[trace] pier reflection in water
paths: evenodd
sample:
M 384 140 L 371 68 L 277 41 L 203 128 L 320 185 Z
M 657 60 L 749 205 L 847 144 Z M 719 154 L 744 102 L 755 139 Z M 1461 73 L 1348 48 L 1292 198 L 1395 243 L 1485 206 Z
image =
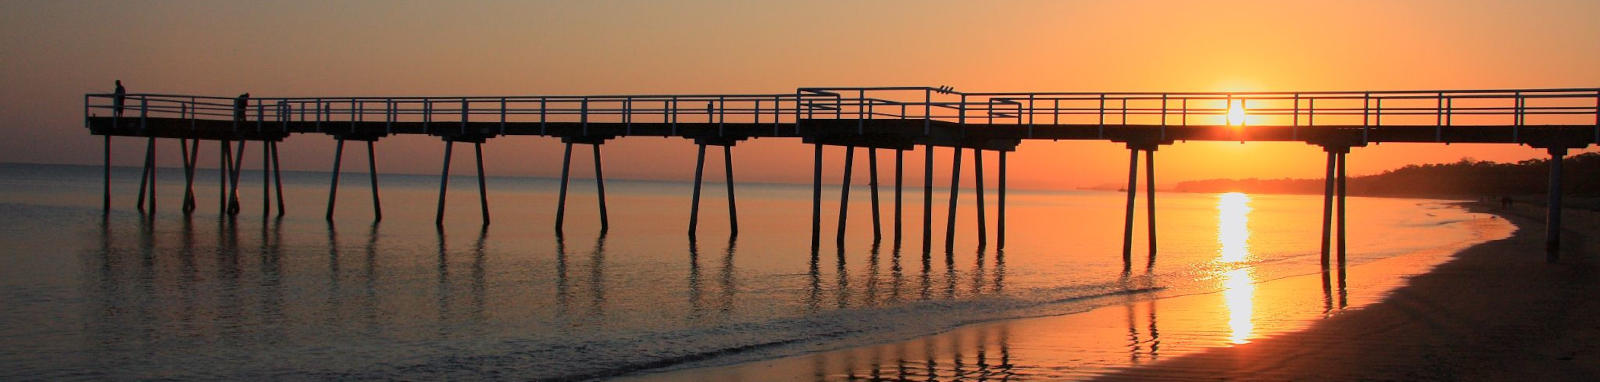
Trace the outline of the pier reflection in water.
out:
M 548 234 L 553 181 L 494 178 L 505 217 L 487 229 L 464 223 L 434 229 L 429 209 L 390 209 L 379 226 L 351 217 L 330 225 L 317 214 L 305 215 L 292 201 L 325 198 L 325 173 L 285 175 L 289 215 L 281 219 L 220 219 L 201 213 L 186 219 L 174 212 L 150 218 L 118 212 L 102 220 L 96 202 L 79 208 L 13 203 L 4 234 L 21 253 L 71 253 L 75 256 L 20 256 L 5 273 L 12 310 L 3 316 L 18 374 L 49 375 L 76 370 L 105 370 L 91 377 L 138 379 L 171 376 L 238 378 L 279 376 L 395 378 L 465 375 L 488 369 L 528 378 L 619 375 L 654 367 L 715 365 L 902 340 L 967 324 L 1023 316 L 1054 315 L 1110 305 L 1115 314 L 1082 313 L 1083 322 L 1051 326 L 1048 336 L 1032 328 L 1024 338 L 991 332 L 905 344 L 906 358 L 893 349 L 824 361 L 827 375 L 939 374 L 998 369 L 1021 376 L 1044 353 L 1079 359 L 1076 364 L 1116 365 L 1168 358 L 1205 341 L 1228 343 L 1236 337 L 1225 312 L 1210 315 L 1184 302 L 1161 300 L 1159 317 L 1149 296 L 1227 290 L 1222 275 L 1245 268 L 1251 280 L 1269 280 L 1316 269 L 1315 224 L 1289 224 L 1319 211 L 1319 200 L 1309 197 L 1250 196 L 1245 257 L 1236 262 L 1218 262 L 1222 249 L 1217 195 L 1163 195 L 1163 263 L 1151 273 L 1123 275 L 1118 256 L 1120 226 L 1084 223 L 1063 230 L 1064 215 L 1074 222 L 1119 221 L 1121 194 L 1020 192 L 1008 195 L 1010 230 L 1006 251 L 981 250 L 966 236 L 949 252 L 928 253 L 871 242 L 869 230 L 851 231 L 844 249 L 809 250 L 806 221 L 790 215 L 810 205 L 807 187 L 754 186 L 740 220 L 746 223 L 736 240 L 725 239 L 726 223 L 708 218 L 692 246 L 682 235 L 678 222 L 688 184 L 618 182 L 609 186 L 612 225 L 606 237 L 591 229 L 597 216 L 572 212 L 564 239 Z M 1352 216 L 1372 222 L 1350 225 L 1357 244 L 1441 230 L 1434 224 L 1402 225 L 1396 215 Z M 402 205 L 431 205 L 437 195 L 437 178 L 395 176 L 384 197 Z M 1300 301 L 1307 296 L 1278 296 L 1259 288 L 1253 292 L 1248 339 L 1271 331 L 1273 304 Z M 1374 205 L 1360 211 L 1416 210 L 1414 201 L 1353 200 Z M 367 218 L 371 212 L 352 202 L 342 214 Z M 1371 263 L 1373 250 L 1352 249 L 1352 260 Z M 471 192 L 453 192 L 455 205 L 477 202 Z M 181 179 L 160 181 L 164 193 L 181 189 Z M 138 183 L 135 168 L 114 186 Z M 853 221 L 870 221 L 869 211 L 857 209 Z M 961 216 L 976 216 L 963 199 Z M 1441 221 L 1460 217 L 1436 210 Z M 810 375 L 808 364 L 794 375 Z M 1355 277 L 1348 285 L 1369 285 Z
M 651 376 L 656 379 L 724 378 L 738 380 L 759 380 L 764 375 L 810 375 L 819 380 L 983 380 L 1052 380 L 1085 378 L 1116 370 L 1200 352 L 1208 348 L 1233 346 L 1303 327 L 1345 309 L 1374 302 L 1403 276 L 1425 270 L 1427 263 L 1413 259 L 1393 259 L 1370 264 L 1356 278 L 1372 289 L 1348 291 L 1345 281 L 1330 285 L 1329 280 L 1342 277 L 1346 267 L 1261 284 L 1254 267 L 1264 259 L 1252 250 L 1252 231 L 1261 223 L 1252 221 L 1252 197 L 1242 194 L 1222 194 L 1215 199 L 1215 271 L 1204 276 L 1220 286 L 1217 293 L 1154 299 L 1139 293 L 1121 294 L 1117 303 L 1080 314 L 976 324 L 933 336 L 819 353 L 786 360 L 763 361 L 706 371 L 677 372 Z M 1161 279 L 1153 274 L 1124 274 L 1116 283 L 1122 290 L 1137 291 L 1158 286 Z M 996 261 L 995 268 L 1003 271 L 1004 261 Z M 980 274 L 976 265 L 971 273 Z

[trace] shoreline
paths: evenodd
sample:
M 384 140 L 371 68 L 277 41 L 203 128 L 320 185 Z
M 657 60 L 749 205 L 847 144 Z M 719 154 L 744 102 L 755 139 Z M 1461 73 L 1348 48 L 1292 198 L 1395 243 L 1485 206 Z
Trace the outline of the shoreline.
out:
M 1479 244 L 1457 253 L 1430 272 L 1416 276 L 1378 303 L 1315 323 L 1306 329 L 1234 347 L 1217 348 L 1148 366 L 1126 368 L 1100 379 L 1110 380 L 1201 379 L 1338 380 L 1499 380 L 1529 378 L 1536 380 L 1585 380 L 1600 376 L 1600 325 L 1592 321 L 1600 311 L 1600 303 L 1594 300 L 1600 284 L 1595 283 L 1594 242 L 1600 216 L 1589 211 L 1564 210 L 1564 218 L 1571 222 L 1563 233 L 1564 247 L 1558 264 L 1544 263 L 1542 212 L 1526 207 L 1500 211 L 1479 203 L 1462 203 L 1469 211 L 1495 214 L 1517 226 L 1510 237 Z
M 1541 229 L 1521 213 L 1506 217 L 1470 202 L 1452 204 L 1476 213 L 1492 213 L 1471 223 L 1479 238 L 1468 244 L 1424 251 L 1351 267 L 1348 279 L 1317 273 L 1245 283 L 1220 292 L 1152 298 L 1129 296 L 1128 301 L 1068 315 L 1011 319 L 970 325 L 908 340 L 722 366 L 684 369 L 631 375 L 623 379 L 676 380 L 808 380 L 866 378 L 912 379 L 961 377 L 974 378 L 1071 379 L 1099 378 L 1125 380 L 1174 379 L 1272 379 L 1449 378 L 1455 375 L 1362 373 L 1380 368 L 1351 366 L 1353 374 L 1343 376 L 1312 368 L 1300 373 L 1277 373 L 1278 366 L 1244 368 L 1240 365 L 1284 365 L 1285 359 L 1240 359 L 1218 354 L 1235 349 L 1251 349 L 1307 343 L 1350 343 L 1371 346 L 1390 346 L 1363 340 L 1372 336 L 1372 330 L 1340 330 L 1354 335 L 1331 336 L 1325 322 L 1370 315 L 1364 312 L 1368 307 L 1394 305 L 1395 301 L 1417 293 L 1412 281 L 1435 273 L 1462 274 L 1448 265 L 1484 253 L 1527 253 L 1520 259 L 1536 268 L 1543 265 Z M 1276 349 L 1243 353 L 1260 358 L 1264 352 L 1321 365 L 1320 345 L 1315 349 Z M 1574 227 L 1596 227 L 1587 220 L 1569 212 Z M 1576 263 L 1580 256 L 1568 253 L 1563 259 Z

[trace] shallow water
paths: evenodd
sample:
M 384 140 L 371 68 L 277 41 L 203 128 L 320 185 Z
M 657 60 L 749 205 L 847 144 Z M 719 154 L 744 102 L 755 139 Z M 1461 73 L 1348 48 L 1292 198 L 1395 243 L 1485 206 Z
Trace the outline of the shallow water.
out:
M 475 178 L 451 179 L 445 230 L 433 226 L 437 176 L 382 175 L 383 223 L 373 224 L 366 174 L 347 172 L 341 182 L 335 224 L 323 221 L 328 173 L 285 172 L 287 215 L 280 219 L 261 216 L 259 172 L 244 172 L 242 213 L 235 219 L 219 219 L 215 170 L 200 171 L 196 215 L 186 219 L 177 209 L 182 193 L 181 170 L 162 168 L 157 214 L 148 220 L 132 209 L 139 169 L 116 169 L 112 214 L 101 217 L 99 167 L 0 165 L 0 242 L 7 248 L 0 274 L 0 343 L 0 378 L 434 378 L 443 377 L 566 378 L 615 376 L 643 370 L 726 364 L 913 338 L 976 322 L 1083 311 L 1128 299 L 1210 292 L 1319 270 L 1320 196 L 1158 193 L 1160 256 L 1146 274 L 1142 199 L 1132 254 L 1141 282 L 1131 287 L 1122 276 L 1123 193 L 1009 190 L 1005 251 L 996 250 L 996 190 L 987 190 L 988 246 L 978 248 L 973 190 L 962 190 L 953 252 L 943 252 L 946 194 L 934 194 L 931 255 L 923 255 L 920 183 L 905 190 L 903 249 L 894 247 L 892 188 L 882 190 L 883 243 L 874 245 L 867 187 L 853 188 L 845 246 L 834 249 L 838 186 L 826 188 L 820 252 L 810 250 L 810 185 L 738 184 L 739 237 L 730 241 L 722 183 L 708 184 L 702 201 L 698 241 L 686 239 L 690 183 L 608 181 L 609 233 L 600 236 L 592 181 L 575 180 L 567 203 L 564 240 L 553 235 L 557 182 L 552 179 L 489 177 L 493 225 L 480 229 Z M 1473 216 L 1435 201 L 1350 198 L 1351 265 L 1480 240 L 1466 224 Z

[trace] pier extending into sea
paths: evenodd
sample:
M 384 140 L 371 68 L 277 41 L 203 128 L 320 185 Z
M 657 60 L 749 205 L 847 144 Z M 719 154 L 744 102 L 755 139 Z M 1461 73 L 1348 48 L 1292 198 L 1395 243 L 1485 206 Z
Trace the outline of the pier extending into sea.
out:
M 814 147 L 811 245 L 814 251 L 821 244 L 823 145 L 846 148 L 835 244 L 844 245 L 854 149 L 863 148 L 868 156 L 874 243 L 886 239 L 879 207 L 878 153 L 887 149 L 894 161 L 889 241 L 901 246 L 905 226 L 902 201 L 904 152 L 917 146 L 925 147 L 920 240 L 924 256 L 932 251 L 934 148 L 944 148 L 953 157 L 944 248 L 953 248 L 963 151 L 971 150 L 978 219 L 976 238 L 980 248 L 989 244 L 982 159 L 992 150 L 999 161 L 994 245 L 1005 247 L 1007 154 L 1028 140 L 1100 140 L 1127 144 L 1129 171 L 1123 245 L 1124 271 L 1133 268 L 1132 246 L 1141 153 L 1145 161 L 1148 256 L 1144 266 L 1153 268 L 1157 259 L 1153 155 L 1160 147 L 1186 141 L 1297 141 L 1321 147 L 1327 154 L 1321 248 L 1322 269 L 1345 264 L 1345 158 L 1352 149 L 1385 142 L 1514 144 L 1546 149 L 1551 158 L 1546 245 L 1547 260 L 1556 261 L 1560 246 L 1562 158 L 1570 151 L 1600 143 L 1600 88 L 1278 92 L 964 92 L 948 87 L 809 87 L 790 92 L 763 94 L 699 94 L 391 97 L 227 97 L 163 94 L 86 94 L 84 100 L 85 128 L 105 139 L 104 210 L 111 211 L 111 138 L 144 138 L 147 142 L 137 206 L 143 213 L 156 211 L 155 174 L 158 139 L 177 139 L 187 182 L 181 208 L 186 215 L 196 212 L 194 179 L 201 141 L 216 141 L 221 172 L 219 212 L 225 216 L 240 215 L 240 173 L 250 141 L 260 146 L 263 169 L 262 217 L 285 214 L 276 145 L 291 134 L 324 134 L 337 141 L 325 218 L 332 220 L 345 141 L 365 143 L 375 220 L 382 220 L 375 143 L 390 135 L 415 134 L 440 137 L 444 147 L 436 223 L 442 227 L 452 151 L 456 143 L 472 143 L 476 160 L 482 222 L 487 225 L 491 215 L 483 169 L 482 146 L 496 137 L 525 135 L 557 138 L 565 143 L 561 190 L 553 229 L 561 235 L 573 145 L 589 145 L 594 158 L 601 232 L 608 228 L 600 147 L 609 140 L 635 136 L 680 137 L 699 145 L 687 235 L 696 236 L 706 147 L 720 147 L 724 156 L 731 234 L 738 233 L 731 148 L 746 139 L 795 138 Z

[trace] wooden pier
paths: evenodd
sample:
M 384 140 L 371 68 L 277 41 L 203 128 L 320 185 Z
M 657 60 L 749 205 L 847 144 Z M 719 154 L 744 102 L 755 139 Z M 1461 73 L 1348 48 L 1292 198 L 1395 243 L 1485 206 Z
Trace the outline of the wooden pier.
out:
M 1354 148 L 1387 142 L 1516 144 L 1546 149 L 1551 157 L 1547 255 L 1554 262 L 1559 251 L 1561 160 L 1567 152 L 1600 142 L 1600 88 L 1318 92 L 1207 93 L 960 92 L 948 87 L 847 87 L 839 88 L 801 88 L 792 93 L 664 95 L 236 98 L 161 94 L 85 94 L 85 125 L 92 134 L 104 136 L 106 173 L 104 209 L 110 211 L 110 138 L 116 136 L 147 139 L 138 203 L 140 211 L 156 211 L 155 162 L 157 139 L 177 139 L 187 180 L 182 212 L 195 212 L 193 179 L 201 140 L 219 142 L 221 214 L 239 215 L 239 175 L 248 142 L 258 142 L 262 152 L 264 197 L 277 188 L 278 216 L 284 213 L 276 145 L 290 134 L 324 134 L 338 140 L 325 218 L 332 219 L 345 140 L 366 143 L 375 220 L 381 219 L 374 143 L 390 135 L 409 134 L 437 136 L 445 143 L 436 224 L 443 225 L 446 185 L 454 143 L 471 143 L 475 154 L 483 224 L 491 222 L 482 162 L 482 146 L 495 137 L 525 135 L 558 138 L 565 144 L 561 188 L 553 230 L 561 236 L 573 144 L 592 146 L 602 233 L 608 228 L 600 148 L 608 140 L 636 136 L 676 137 L 694 140 L 698 155 L 688 235 L 696 236 L 706 146 L 721 147 L 728 190 L 731 235 L 737 235 L 732 146 L 749 139 L 795 138 L 814 146 L 811 244 L 814 251 L 821 240 L 823 145 L 846 147 L 835 245 L 843 246 L 853 158 L 858 147 L 868 154 L 874 244 L 882 241 L 877 157 L 880 149 L 894 151 L 892 242 L 902 244 L 902 186 L 904 151 L 921 145 L 925 149 L 921 239 L 923 255 L 930 253 L 934 148 L 948 148 L 953 160 L 944 250 L 953 248 L 963 150 L 972 149 L 980 248 L 988 244 L 982 161 L 987 151 L 997 152 L 999 164 L 995 247 L 1005 247 L 1006 154 L 1028 140 L 1095 140 L 1125 143 L 1130 151 L 1123 258 L 1125 271 L 1131 269 L 1140 152 L 1145 158 L 1149 254 L 1146 267 L 1154 268 L 1156 257 L 1154 154 L 1161 146 L 1187 141 L 1296 141 L 1319 146 L 1328 153 L 1321 248 L 1323 269 L 1345 260 L 1345 156 Z M 262 217 L 272 215 L 272 198 L 262 197 Z

